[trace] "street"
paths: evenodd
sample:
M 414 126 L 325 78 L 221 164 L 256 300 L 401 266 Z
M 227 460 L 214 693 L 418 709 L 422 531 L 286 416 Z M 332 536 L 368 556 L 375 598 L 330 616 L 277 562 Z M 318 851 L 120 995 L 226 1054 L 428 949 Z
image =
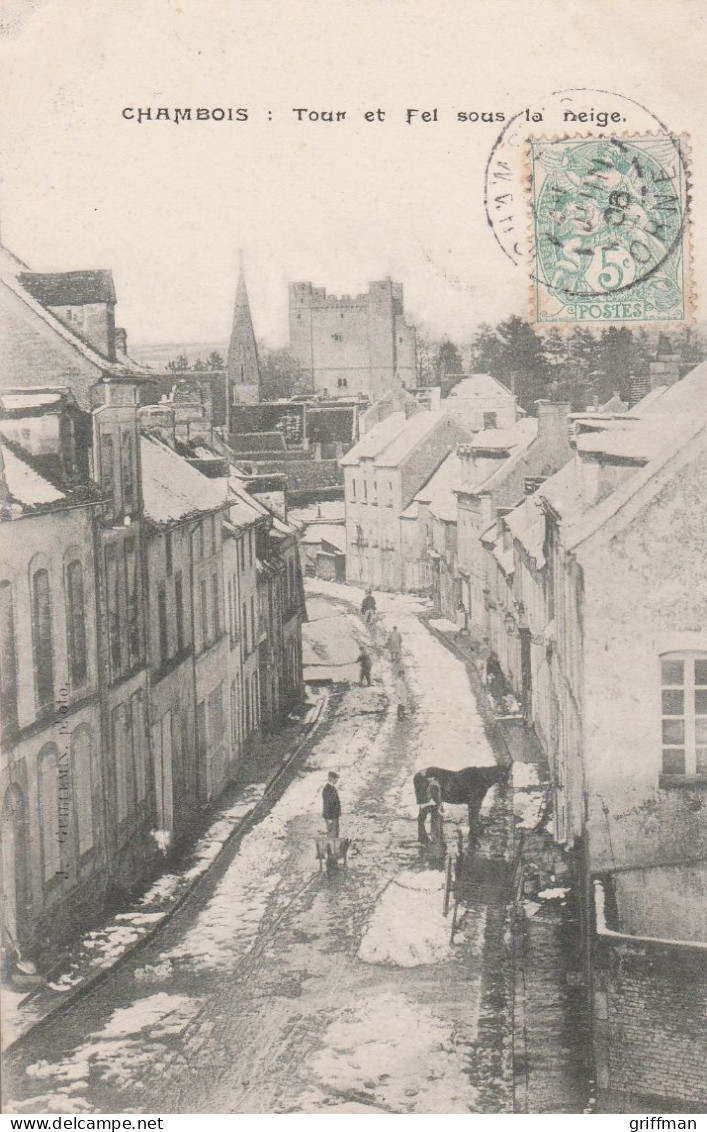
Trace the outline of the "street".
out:
M 147 945 L 8 1056 L 5 1086 L 12 1109 L 25 1112 L 306 1113 L 326 1112 L 459 1113 L 512 1111 L 511 1002 L 506 908 L 503 896 L 488 891 L 470 904 L 451 945 L 449 919 L 442 916 L 444 872 L 418 848 L 413 772 L 424 765 L 492 765 L 495 761 L 464 663 L 447 650 L 419 620 L 420 602 L 393 594 L 379 598 L 377 623 L 369 633 L 358 615 L 357 592 L 320 582 L 308 595 L 309 639 L 316 642 L 313 652 L 341 670 L 330 695 L 326 718 L 291 783 L 269 814 L 239 842 L 227 847 L 187 901 Z M 321 793 L 329 769 L 339 772 L 343 835 L 354 840 L 347 867 L 328 878 L 314 860 L 314 838 L 322 833 Z M 507 862 L 511 855 L 512 809 L 507 788 L 498 786 L 485 797 L 480 853 Z M 385 640 L 394 623 L 403 635 L 402 657 L 411 693 L 411 712 L 398 722 Z M 365 640 L 373 658 L 373 687 L 358 687 L 354 659 Z M 448 844 L 466 821 L 466 808 L 446 807 L 445 827 Z

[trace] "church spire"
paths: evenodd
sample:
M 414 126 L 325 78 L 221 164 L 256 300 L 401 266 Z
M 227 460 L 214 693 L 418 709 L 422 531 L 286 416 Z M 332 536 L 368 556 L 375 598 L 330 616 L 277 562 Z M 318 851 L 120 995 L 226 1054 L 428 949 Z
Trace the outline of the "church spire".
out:
M 231 336 L 228 354 L 227 369 L 231 404 L 249 404 L 258 403 L 260 399 L 260 374 L 256 341 L 252 321 L 243 266 L 242 251 L 239 255 L 239 271 Z

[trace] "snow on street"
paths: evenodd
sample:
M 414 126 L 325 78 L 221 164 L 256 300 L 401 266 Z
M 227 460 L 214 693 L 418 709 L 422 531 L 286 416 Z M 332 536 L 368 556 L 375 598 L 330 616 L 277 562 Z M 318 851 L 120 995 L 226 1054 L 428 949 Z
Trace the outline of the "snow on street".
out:
M 506 961 L 503 908 L 471 906 L 452 945 L 442 908 L 444 874 L 417 848 L 414 769 L 441 763 L 450 768 L 495 762 L 464 666 L 420 623 L 417 600 L 388 594 L 378 598 L 378 619 L 370 634 L 356 613 L 361 595 L 349 587 L 317 582 L 309 591 L 308 661 L 333 668 L 337 680 L 356 680 L 358 647 L 364 641 L 373 655 L 373 687 L 338 685 L 332 691 L 329 714 L 294 778 L 271 812 L 237 844 L 229 845 L 186 903 L 148 944 L 8 1057 L 6 1090 L 12 1109 L 29 1112 L 307 1112 L 343 1111 L 441 1113 L 509 1110 L 509 1043 L 502 989 Z M 331 768 L 341 775 L 342 835 L 354 839 L 348 867 L 328 879 L 314 861 L 314 838 L 322 834 L 321 789 Z M 384 643 L 393 624 L 400 629 L 412 710 L 402 722 L 397 721 L 391 666 Z M 498 786 L 488 794 L 483 812 L 502 843 L 509 824 L 507 799 Z M 449 806 L 448 828 L 464 821 L 463 809 Z

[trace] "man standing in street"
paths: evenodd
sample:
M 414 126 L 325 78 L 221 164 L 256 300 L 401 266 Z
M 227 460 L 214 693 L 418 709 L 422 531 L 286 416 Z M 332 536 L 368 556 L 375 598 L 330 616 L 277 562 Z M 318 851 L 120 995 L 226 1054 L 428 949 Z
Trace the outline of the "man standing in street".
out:
M 396 626 L 394 625 L 387 642 L 391 658 L 395 666 L 399 663 L 401 655 L 402 641 L 402 637 Z
M 328 780 L 322 790 L 323 806 L 323 816 L 326 824 L 327 836 L 332 839 L 339 839 L 339 824 L 341 813 L 341 803 L 336 785 L 340 776 L 334 771 L 328 773 Z
M 370 687 L 371 683 L 372 662 L 370 655 L 362 645 L 357 661 L 360 669 L 360 681 L 361 685 L 365 684 Z
M 365 621 L 368 625 L 372 624 L 376 609 L 376 603 L 370 588 L 369 588 L 366 593 L 361 606 L 361 610 Z

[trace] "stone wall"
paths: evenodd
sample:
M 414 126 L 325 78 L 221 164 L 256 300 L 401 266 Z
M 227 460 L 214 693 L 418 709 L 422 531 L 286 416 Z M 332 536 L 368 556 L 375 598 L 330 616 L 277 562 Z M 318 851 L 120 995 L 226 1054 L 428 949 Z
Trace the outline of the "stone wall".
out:
M 704 1022 L 707 1015 L 707 968 L 704 950 L 675 946 L 642 945 L 602 938 L 595 952 L 594 1017 L 594 1039 L 600 1112 L 642 1111 L 652 1105 L 659 1111 L 705 1111 L 707 1092 L 705 1069 L 707 1062 L 707 1041 Z

